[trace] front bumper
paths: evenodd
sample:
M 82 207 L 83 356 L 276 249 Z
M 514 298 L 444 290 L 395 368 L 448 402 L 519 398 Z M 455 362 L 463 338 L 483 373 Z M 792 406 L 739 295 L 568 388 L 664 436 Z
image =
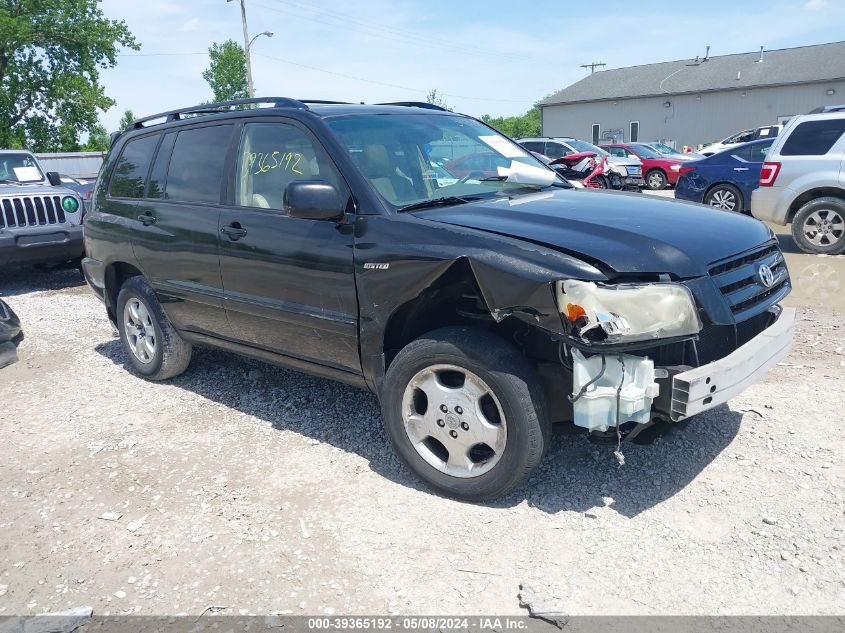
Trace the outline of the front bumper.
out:
M 769 369 L 786 356 L 791 349 L 795 325 L 796 313 L 795 308 L 783 308 L 775 322 L 759 334 L 727 356 L 719 360 L 675 375 L 672 382 L 671 419 L 678 421 L 725 403 L 755 382 Z
M 622 178 L 623 186 L 627 189 L 637 189 L 637 190 L 645 188 L 646 185 L 644 179 L 640 176 L 629 176 Z
M 20 230 L 10 229 L 0 230 L 0 266 L 7 265 L 26 265 L 59 262 L 80 258 L 84 254 L 83 229 L 81 225 L 48 225 L 40 227 L 36 230 Z

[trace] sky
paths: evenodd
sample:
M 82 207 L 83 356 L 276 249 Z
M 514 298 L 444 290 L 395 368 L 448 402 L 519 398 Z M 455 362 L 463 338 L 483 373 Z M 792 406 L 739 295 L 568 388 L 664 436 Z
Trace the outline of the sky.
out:
M 579 65 L 600 61 L 612 68 L 702 56 L 708 44 L 712 55 L 801 46 L 841 40 L 845 31 L 845 0 L 606 0 L 602 2 L 485 0 L 246 0 L 250 36 L 271 30 L 273 38 L 259 37 L 251 48 L 256 95 L 366 102 L 421 101 L 432 88 L 455 110 L 475 116 L 521 114 L 539 99 L 580 79 L 590 72 Z M 207 47 L 230 38 L 244 43 L 238 0 L 102 0 L 102 9 L 109 18 L 124 20 L 141 45 L 141 51 L 122 50 L 116 67 L 102 72 L 106 93 L 118 104 L 100 117 L 108 130 L 115 130 L 124 109 L 131 109 L 137 117 L 210 100 L 212 92 L 200 74 L 208 65 Z

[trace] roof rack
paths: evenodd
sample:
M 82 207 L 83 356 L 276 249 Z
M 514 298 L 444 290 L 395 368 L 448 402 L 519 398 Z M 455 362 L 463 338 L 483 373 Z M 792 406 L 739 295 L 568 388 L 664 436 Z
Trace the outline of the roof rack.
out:
M 448 111 L 448 109 L 438 105 L 426 102 L 403 101 L 401 102 L 392 102 L 375 104 L 375 105 L 390 106 L 396 106 L 415 107 L 443 111 Z
M 144 128 L 146 123 L 164 118 L 166 123 L 179 120 L 185 115 L 192 114 L 216 114 L 230 111 L 235 106 L 258 104 L 271 104 L 275 108 L 284 108 L 309 109 L 303 101 L 284 97 L 260 97 L 234 100 L 204 104 L 187 108 L 172 110 L 148 116 L 134 121 L 133 126 L 136 129 Z
M 304 104 L 309 104 L 332 105 L 350 105 L 350 102 L 330 100 L 308 99 L 299 99 L 300 102 Z
M 829 105 L 825 106 L 821 106 L 810 111 L 808 114 L 813 114 L 832 113 L 845 111 L 845 105 Z

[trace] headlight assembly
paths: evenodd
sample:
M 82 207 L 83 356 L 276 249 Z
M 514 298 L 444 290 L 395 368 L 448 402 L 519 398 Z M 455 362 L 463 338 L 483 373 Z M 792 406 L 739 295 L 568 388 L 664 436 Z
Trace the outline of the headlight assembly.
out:
M 693 298 L 688 288 L 680 284 L 667 282 L 600 286 L 592 282 L 567 280 L 557 282 L 556 293 L 559 308 L 563 316 L 571 325 L 576 335 L 587 343 L 625 343 L 686 336 L 697 334 L 702 326 Z

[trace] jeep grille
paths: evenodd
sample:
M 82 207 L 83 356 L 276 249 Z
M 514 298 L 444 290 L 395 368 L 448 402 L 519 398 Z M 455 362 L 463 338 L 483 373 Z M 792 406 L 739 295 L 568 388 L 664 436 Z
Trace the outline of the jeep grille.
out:
M 0 198 L 0 228 L 17 228 L 61 224 L 65 223 L 65 214 L 61 206 L 61 196 L 39 195 L 8 197 Z

